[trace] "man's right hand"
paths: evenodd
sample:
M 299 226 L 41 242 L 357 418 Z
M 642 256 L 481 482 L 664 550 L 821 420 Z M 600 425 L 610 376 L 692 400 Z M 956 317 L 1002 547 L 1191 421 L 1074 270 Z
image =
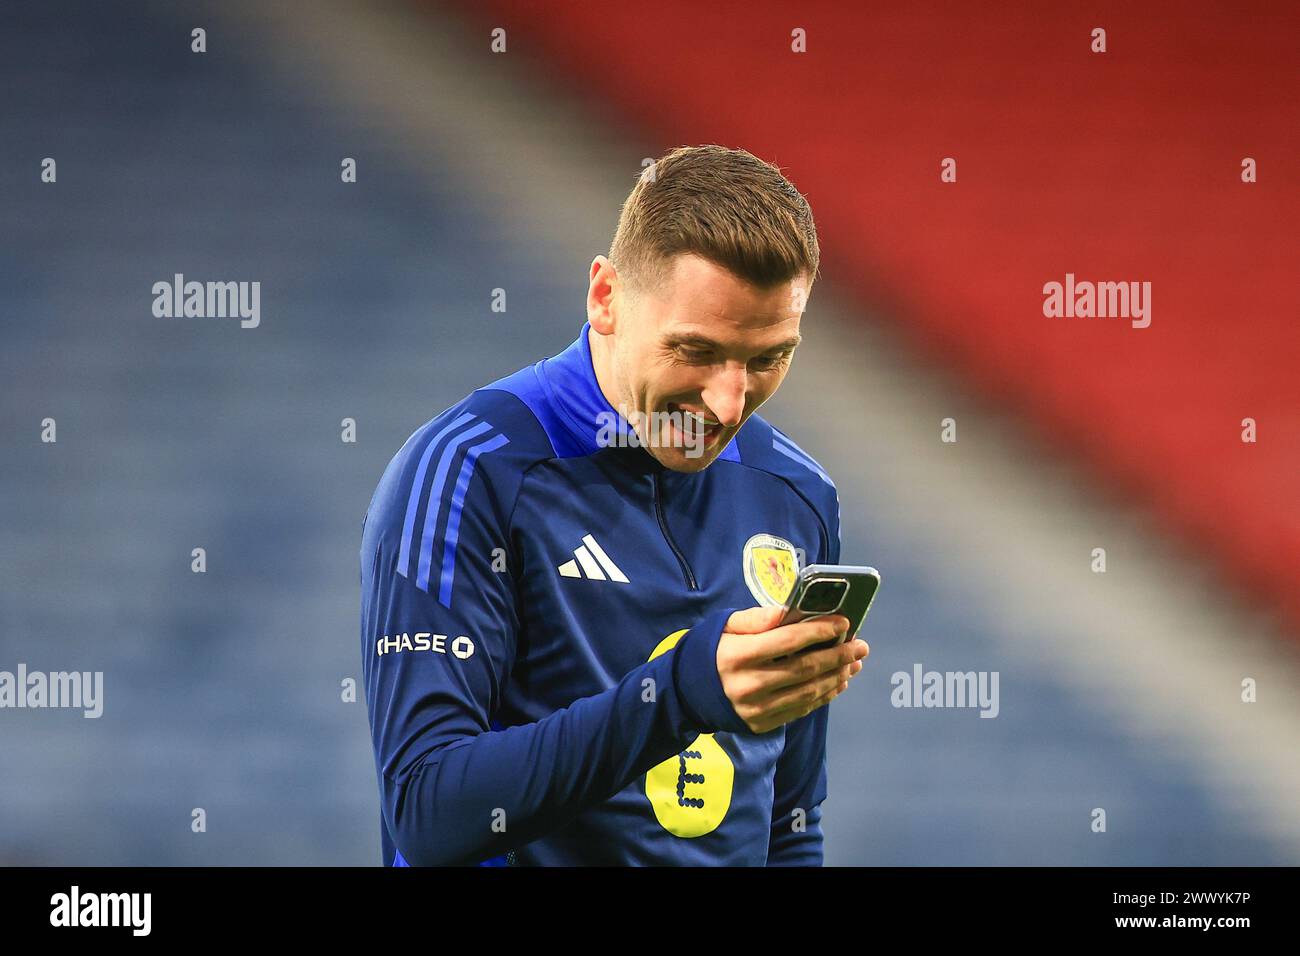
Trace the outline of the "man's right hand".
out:
M 845 635 L 850 622 L 842 615 L 831 615 L 779 627 L 786 609 L 779 607 L 754 607 L 732 613 L 718 643 L 717 666 L 724 690 L 734 709 L 754 733 L 764 733 L 803 716 L 824 705 L 846 689 L 850 679 L 860 671 L 870 648 L 862 639 L 798 655 L 802 648 Z

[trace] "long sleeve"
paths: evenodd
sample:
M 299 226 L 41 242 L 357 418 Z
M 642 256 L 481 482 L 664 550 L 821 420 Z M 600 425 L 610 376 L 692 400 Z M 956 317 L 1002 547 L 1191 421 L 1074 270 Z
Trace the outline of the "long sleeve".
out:
M 490 726 L 514 661 L 518 628 L 515 579 L 502 560 L 511 550 L 494 498 L 482 481 L 462 485 L 445 522 L 434 520 L 442 531 L 427 542 L 420 538 L 419 508 L 374 506 L 367 517 L 362 554 L 362 643 L 368 711 L 375 750 L 383 820 L 402 858 L 412 865 L 470 864 L 526 844 L 618 792 L 646 771 L 683 749 L 700 732 L 748 730 L 724 694 L 716 665 L 717 644 L 732 609 L 716 612 L 697 622 L 672 651 L 634 669 L 606 691 L 581 699 L 535 723 L 494 730 Z

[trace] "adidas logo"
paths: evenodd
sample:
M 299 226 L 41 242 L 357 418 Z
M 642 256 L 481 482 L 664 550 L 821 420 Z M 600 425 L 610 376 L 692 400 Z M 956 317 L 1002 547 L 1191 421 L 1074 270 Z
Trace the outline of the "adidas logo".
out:
M 583 577 L 596 580 L 611 580 L 622 583 L 629 583 L 628 578 L 610 558 L 596 541 L 590 533 L 582 537 L 584 544 L 574 551 L 575 558 L 558 566 L 559 573 L 565 577 L 579 578 Z

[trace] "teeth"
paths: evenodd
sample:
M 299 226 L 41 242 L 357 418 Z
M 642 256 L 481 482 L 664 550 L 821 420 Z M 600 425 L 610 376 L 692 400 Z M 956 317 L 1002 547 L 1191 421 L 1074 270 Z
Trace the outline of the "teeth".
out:
M 719 422 L 708 420 L 703 415 L 678 408 L 684 414 L 706 426 L 712 426 L 720 424 Z

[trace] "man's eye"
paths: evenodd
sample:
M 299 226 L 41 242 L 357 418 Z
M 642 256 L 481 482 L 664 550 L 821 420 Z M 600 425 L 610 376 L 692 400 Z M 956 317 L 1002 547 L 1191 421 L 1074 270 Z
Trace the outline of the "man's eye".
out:
M 780 367 L 788 359 L 788 353 L 782 353 L 774 356 L 763 356 L 754 360 L 756 367 L 760 370 L 768 370 Z
M 704 350 L 691 349 L 683 347 L 678 347 L 678 354 L 688 361 L 697 362 L 703 362 L 708 361 L 710 353 Z

